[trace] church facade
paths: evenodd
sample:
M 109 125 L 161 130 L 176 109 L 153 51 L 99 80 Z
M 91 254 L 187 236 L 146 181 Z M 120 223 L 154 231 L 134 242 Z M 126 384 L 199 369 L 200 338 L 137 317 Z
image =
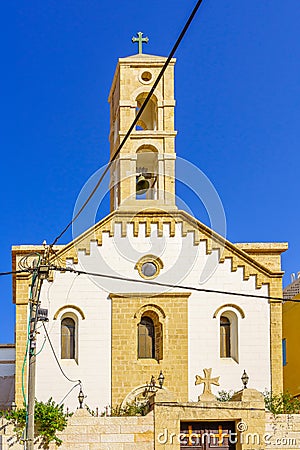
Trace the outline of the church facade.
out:
M 165 387 L 178 402 L 197 401 L 199 390 L 194 378 L 206 368 L 212 368 L 211 377 L 220 376 L 220 386 L 212 386 L 215 394 L 219 389 L 238 391 L 241 387 L 241 377 L 244 369 L 250 377 L 249 387 L 259 390 L 282 391 L 282 303 L 277 298 L 282 296 L 282 274 L 280 256 L 288 247 L 283 243 L 245 243 L 233 244 L 186 212 L 176 207 L 175 170 L 176 163 L 174 117 L 174 58 L 142 114 L 136 128 L 125 143 L 111 168 L 110 194 L 111 210 L 109 215 L 82 233 L 68 244 L 55 246 L 52 264 L 57 268 L 43 284 L 41 294 L 41 307 L 48 310 L 49 321 L 45 325 L 60 365 L 57 361 L 41 326 L 37 340 L 36 398 L 45 401 L 50 397 L 74 409 L 78 404 L 76 388 L 68 395 L 76 380 L 81 380 L 86 403 L 92 409 L 125 404 L 138 398 L 153 375 L 157 381 L 162 373 Z M 119 59 L 109 96 L 110 108 L 110 149 L 113 156 L 142 105 L 167 58 L 157 56 L 140 54 Z M 23 405 L 24 355 L 26 350 L 28 321 L 28 293 L 31 282 L 30 275 L 22 273 L 15 275 L 13 288 L 16 307 L 16 404 Z M 43 246 L 13 246 L 12 253 L 14 270 L 25 255 L 42 252 Z M 60 367 L 71 381 L 63 376 Z

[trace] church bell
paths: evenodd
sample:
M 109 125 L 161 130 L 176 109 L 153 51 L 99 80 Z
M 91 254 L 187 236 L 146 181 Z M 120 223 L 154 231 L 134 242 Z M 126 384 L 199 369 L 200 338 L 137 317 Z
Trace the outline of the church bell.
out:
M 150 183 L 143 175 L 139 175 L 137 179 L 136 186 L 136 194 L 138 195 L 142 195 L 147 192 L 150 187 Z

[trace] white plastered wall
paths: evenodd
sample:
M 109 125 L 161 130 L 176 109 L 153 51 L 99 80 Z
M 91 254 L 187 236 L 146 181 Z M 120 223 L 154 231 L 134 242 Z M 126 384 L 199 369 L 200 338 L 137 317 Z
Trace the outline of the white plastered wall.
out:
M 190 400 L 197 401 L 198 397 L 202 392 L 203 387 L 195 386 L 195 375 L 203 376 L 203 368 L 213 368 L 212 377 L 220 376 L 220 386 L 212 386 L 212 391 L 216 394 L 219 390 L 238 391 L 243 387 L 241 379 L 244 369 L 249 376 L 249 387 L 262 391 L 270 388 L 270 317 L 268 300 L 254 297 L 244 297 L 201 292 L 192 294 L 189 301 L 189 390 Z M 231 262 L 228 258 L 224 263 L 218 264 L 217 269 L 210 279 L 200 287 L 208 289 L 262 296 L 268 294 L 267 285 L 257 290 L 255 285 L 256 281 L 254 275 L 247 280 L 243 280 L 243 267 L 238 268 L 236 272 L 231 272 Z M 226 311 L 230 311 L 237 315 L 238 350 L 238 359 L 220 357 L 220 315 Z M 209 256 L 202 255 L 203 259 L 216 257 L 213 253 Z M 214 313 L 223 306 L 215 318 Z M 238 311 L 239 307 L 243 312 L 245 317 Z M 237 308 L 225 305 L 233 305 Z
M 87 397 L 85 402 L 90 408 L 103 407 L 110 404 L 110 368 L 111 364 L 110 351 L 111 336 L 110 303 L 105 292 L 99 290 L 87 276 L 79 276 L 69 273 L 56 273 L 54 281 L 50 283 L 43 283 L 42 307 L 48 308 L 50 321 L 46 325 L 49 335 L 62 368 L 66 375 L 73 380 L 81 380 L 84 393 Z M 76 383 L 69 382 L 61 373 L 48 342 L 46 342 L 44 348 L 38 356 L 37 369 L 37 386 L 36 395 L 39 400 L 46 401 L 51 396 L 59 403 Z M 78 327 L 78 347 L 76 353 L 76 360 L 61 359 L 60 346 L 60 334 L 61 318 L 71 312 L 72 317 L 76 316 Z M 78 406 L 79 385 L 70 394 L 63 403 L 73 410 Z M 62 307 L 68 305 L 74 305 L 82 310 L 85 318 L 83 319 L 78 311 L 71 307 L 64 308 L 54 321 L 54 315 Z M 39 337 L 38 350 L 42 347 L 44 336 L 43 328 L 41 328 Z
M 206 255 L 205 241 L 196 246 L 193 243 L 193 235 L 189 232 L 186 237 L 182 237 L 181 226 L 177 224 L 175 237 L 169 237 L 169 228 L 165 225 L 163 237 L 157 237 L 157 228 L 153 225 L 151 236 L 145 238 L 145 226 L 140 224 L 139 237 L 133 237 L 133 226 L 128 224 L 126 238 L 121 238 L 121 226 L 116 224 L 113 238 L 104 232 L 102 246 L 97 246 L 96 242 L 91 242 L 90 255 L 79 252 L 79 263 L 77 267 L 82 270 L 133 279 L 139 283 L 67 273 L 55 273 L 55 279 L 52 283 L 45 282 L 42 291 L 42 307 L 48 308 L 50 321 L 46 326 L 63 369 L 69 378 L 82 381 L 87 404 L 93 409 L 97 407 L 101 409 L 110 404 L 111 378 L 111 306 L 108 293 L 157 292 L 166 292 L 172 289 L 152 286 L 144 282 L 135 268 L 136 262 L 145 254 L 152 254 L 160 257 L 164 266 L 155 281 L 174 284 L 174 291 L 179 292 L 178 284 L 200 288 L 240 292 L 258 295 L 267 295 L 267 288 L 256 289 L 254 276 L 244 282 L 242 267 L 232 273 L 230 259 L 219 265 L 217 258 L 217 251 L 213 251 L 211 255 Z M 202 375 L 203 368 L 213 368 L 213 376 L 220 376 L 220 387 L 214 387 L 213 392 L 223 389 L 228 390 L 237 390 L 241 388 L 241 376 L 245 368 L 250 378 L 249 387 L 261 390 L 270 387 L 270 327 L 268 300 L 190 291 L 189 306 L 189 400 L 196 400 L 203 389 L 195 385 L 195 375 Z M 59 403 L 74 384 L 67 381 L 60 372 L 47 341 L 44 348 L 38 356 L 37 373 L 37 399 L 46 400 L 51 396 Z M 238 362 L 231 359 L 221 359 L 219 355 L 219 325 L 218 318 L 213 318 L 214 312 L 223 305 L 228 303 L 237 305 L 245 312 L 245 319 L 238 314 Z M 78 361 L 60 360 L 60 317 L 71 309 L 64 309 L 54 321 L 54 314 L 64 305 L 74 305 L 82 309 L 85 319 L 74 309 L 71 314 L 77 314 L 78 322 Z M 64 403 L 73 409 L 78 405 L 78 387 L 67 398 Z M 206 262 L 212 262 L 206 275 L 208 279 L 200 284 L 201 273 Z M 44 333 L 42 328 L 39 336 L 38 349 L 42 346 Z M 166 387 L 172 389 L 166 379 Z

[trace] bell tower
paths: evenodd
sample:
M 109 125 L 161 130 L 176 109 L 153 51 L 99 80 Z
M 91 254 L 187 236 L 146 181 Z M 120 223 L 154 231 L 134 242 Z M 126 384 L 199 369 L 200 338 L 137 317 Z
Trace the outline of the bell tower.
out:
M 177 209 L 175 205 L 175 137 L 177 133 L 174 129 L 174 71 L 175 59 L 172 59 L 132 133 L 124 145 L 111 168 L 110 187 L 110 200 L 111 210 L 136 210 L 152 208 L 167 210 Z M 166 58 L 141 53 L 142 43 L 136 38 L 132 38 L 139 43 L 139 53 L 125 58 L 120 58 L 118 62 L 109 96 L 110 110 L 110 156 L 114 155 L 119 145 L 135 118 L 165 62 Z M 143 33 L 138 33 L 140 39 Z

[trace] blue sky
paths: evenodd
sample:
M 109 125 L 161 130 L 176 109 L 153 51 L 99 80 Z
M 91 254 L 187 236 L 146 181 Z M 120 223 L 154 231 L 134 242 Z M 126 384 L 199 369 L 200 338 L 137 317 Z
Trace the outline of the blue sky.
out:
M 131 44 L 131 37 L 139 30 L 151 38 L 144 52 L 167 56 L 194 5 L 195 0 L 154 0 L 150 2 L 85 0 L 11 0 L 1 3 L 0 32 L 1 59 L 0 108 L 1 184 L 0 271 L 11 270 L 10 246 L 18 244 L 40 244 L 45 239 L 50 243 L 70 220 L 78 194 L 89 177 L 109 160 L 109 108 L 107 99 L 117 59 L 137 52 L 136 45 Z M 233 242 L 289 241 L 289 249 L 282 257 L 285 284 L 289 283 L 290 273 L 300 270 L 299 215 L 298 185 L 300 161 L 299 151 L 300 133 L 299 119 L 300 107 L 300 0 L 205 0 L 177 52 L 175 88 L 177 104 L 176 108 L 177 154 L 198 166 L 213 183 L 223 203 L 227 221 L 227 238 Z M 0 277 L 0 342 L 12 342 L 14 338 L 14 309 L 12 302 L 10 277 Z M 187 192 L 183 193 L 184 198 L 198 218 L 208 224 L 206 215 Z M 69 231 L 60 242 L 65 243 L 72 239 Z M 101 215 L 108 213 L 104 205 Z

